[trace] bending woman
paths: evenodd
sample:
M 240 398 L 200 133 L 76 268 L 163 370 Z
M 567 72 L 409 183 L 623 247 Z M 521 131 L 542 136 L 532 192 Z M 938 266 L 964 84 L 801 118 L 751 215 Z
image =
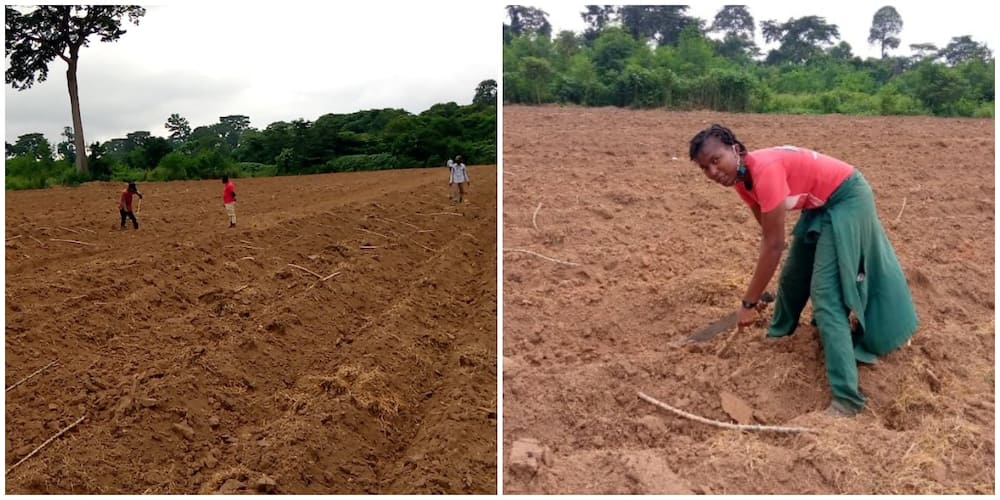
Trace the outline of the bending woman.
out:
M 757 264 L 737 314 L 740 326 L 750 325 L 755 320 L 757 302 L 777 269 L 785 244 L 784 223 L 787 210 L 803 210 L 792 232 L 792 240 L 779 279 L 774 314 L 766 334 L 771 338 L 793 334 L 807 300 L 812 297 L 814 321 L 819 330 L 832 398 L 827 414 L 850 416 L 862 411 L 865 400 L 858 387 L 857 361 L 874 364 L 876 356 L 887 354 L 903 344 L 915 331 L 918 321 L 908 285 L 893 249 L 877 217 L 872 190 L 860 172 L 843 161 L 809 150 L 790 146 L 774 147 L 750 152 L 728 128 L 716 124 L 698 133 L 690 142 L 690 156 L 710 179 L 735 191 L 751 209 L 763 232 Z

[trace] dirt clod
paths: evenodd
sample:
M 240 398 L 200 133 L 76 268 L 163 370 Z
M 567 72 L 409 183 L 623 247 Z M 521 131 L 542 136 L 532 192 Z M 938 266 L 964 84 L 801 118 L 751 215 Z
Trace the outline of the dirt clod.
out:
M 194 429 L 185 423 L 176 423 L 172 425 L 172 428 L 188 441 L 192 441 L 195 437 L 195 433 Z
M 540 464 L 546 451 L 546 447 L 542 446 L 537 439 L 529 438 L 523 438 L 516 441 L 512 444 L 508 460 L 507 465 L 511 472 L 523 480 L 529 480 L 537 474 Z
M 277 482 L 272 478 L 265 474 L 259 477 L 255 482 L 255 487 L 258 492 L 269 493 L 274 493 L 277 488 Z

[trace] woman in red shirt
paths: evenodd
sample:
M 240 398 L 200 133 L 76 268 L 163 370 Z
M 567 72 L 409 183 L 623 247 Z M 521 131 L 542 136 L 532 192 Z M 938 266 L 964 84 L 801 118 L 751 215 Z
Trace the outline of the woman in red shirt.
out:
M 126 226 L 126 218 L 130 218 L 136 231 L 139 226 L 136 218 L 132 209 L 132 201 L 134 195 L 138 195 L 141 200 L 143 195 L 137 191 L 137 187 L 134 182 L 130 182 L 125 190 L 121 194 L 119 206 L 120 214 L 121 218 L 120 229 L 124 230 Z
M 884 355 L 903 344 L 916 329 L 918 320 L 906 280 L 893 249 L 877 217 L 872 191 L 864 177 L 852 165 L 808 149 L 787 146 L 749 151 L 728 128 L 716 124 L 699 132 L 690 142 L 690 157 L 712 181 L 733 188 L 748 206 L 762 229 L 762 242 L 754 271 L 737 313 L 741 327 L 753 323 L 757 303 L 777 269 L 785 244 L 784 223 L 787 210 L 802 210 L 778 282 L 775 310 L 767 334 L 770 338 L 793 334 L 806 301 L 812 299 L 814 320 L 822 340 L 827 374 L 833 398 L 827 412 L 836 415 L 854 415 L 864 407 L 864 399 L 858 387 L 857 361 L 874 364 L 877 355 Z

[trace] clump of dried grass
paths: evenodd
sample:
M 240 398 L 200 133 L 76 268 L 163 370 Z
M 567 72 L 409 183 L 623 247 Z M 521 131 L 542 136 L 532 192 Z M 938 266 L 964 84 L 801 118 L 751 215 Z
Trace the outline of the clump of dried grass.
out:
M 217 492 L 222 485 L 230 479 L 236 479 L 247 484 L 254 473 L 250 469 L 243 465 L 237 465 L 237 466 L 226 468 L 212 475 L 209 480 L 202 484 L 199 490 L 199 494 L 211 494 Z
M 400 397 L 390 388 L 384 375 L 378 368 L 366 370 L 350 365 L 343 365 L 331 376 L 316 376 L 310 378 L 319 382 L 319 386 L 325 391 L 337 394 L 347 394 L 358 407 L 367 410 L 373 415 L 381 419 L 386 419 L 396 417 L 402 404 Z

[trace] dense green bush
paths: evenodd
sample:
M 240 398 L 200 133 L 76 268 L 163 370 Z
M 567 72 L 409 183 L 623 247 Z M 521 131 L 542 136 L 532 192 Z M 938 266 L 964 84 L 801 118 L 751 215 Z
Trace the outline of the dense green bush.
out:
M 275 165 L 269 165 L 260 163 L 248 162 L 240 162 L 236 164 L 239 173 L 236 177 L 265 177 L 277 175 L 277 169 Z
M 693 24 L 683 28 L 674 44 L 657 44 L 635 38 L 630 32 L 613 24 L 578 37 L 569 31 L 555 34 L 555 41 L 537 33 L 507 34 L 503 47 L 504 100 L 508 103 L 555 103 L 646 108 L 701 109 L 738 112 L 795 113 L 833 113 L 867 115 L 993 116 L 995 93 L 995 63 L 990 54 L 958 62 L 900 57 L 862 59 L 853 56 L 845 43 L 828 48 L 815 46 L 801 52 L 807 56 L 803 62 L 779 56 L 757 61 L 739 48 L 731 36 L 728 42 L 711 40 Z
M 31 189 L 42 188 L 59 184 L 76 185 L 86 179 L 76 174 L 74 165 L 64 160 L 55 161 L 50 158 L 37 159 L 27 156 L 8 158 L 5 163 L 5 189 Z
M 395 168 L 399 166 L 397 158 L 390 154 L 380 153 L 381 154 L 361 155 L 351 155 L 341 156 L 328 161 L 324 164 L 319 172 L 342 172 L 369 171 Z
M 192 162 L 187 155 L 179 151 L 175 151 L 168 154 L 161 159 L 158 166 L 154 170 L 149 173 L 149 180 L 160 181 L 180 180 L 188 178 L 187 166 Z

